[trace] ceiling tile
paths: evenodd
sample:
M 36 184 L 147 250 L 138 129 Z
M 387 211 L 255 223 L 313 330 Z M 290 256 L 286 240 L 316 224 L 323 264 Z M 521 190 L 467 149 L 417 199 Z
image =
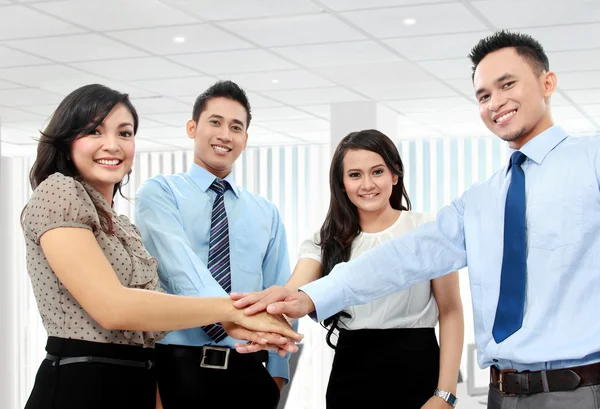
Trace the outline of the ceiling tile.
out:
M 0 40 L 23 38 L 42 37 L 46 36 L 76 33 L 82 33 L 84 30 L 34 10 L 21 6 L 6 6 L 1 9 L 0 16 Z
M 29 144 L 16 144 L 4 142 L 0 142 L 1 147 L 0 149 L 2 152 L 3 156 L 23 157 L 30 156 L 35 156 L 37 147 L 37 144 L 33 143 Z
M 155 121 L 168 126 L 175 127 L 180 127 L 184 128 L 186 123 L 190 120 L 192 116 L 191 110 L 189 113 L 175 113 L 153 114 L 149 115 L 141 116 L 140 122 L 142 123 L 146 121 Z
M 36 89 L 14 89 L 12 90 L 4 90 L 0 91 L 0 104 L 8 106 L 20 107 L 24 107 L 35 104 L 51 104 L 55 103 L 58 104 L 64 98 L 60 95 Z
M 319 68 L 315 69 L 315 72 L 338 83 L 351 87 L 358 87 L 364 85 L 370 85 L 393 86 L 398 82 L 411 82 L 431 79 L 431 75 L 414 64 L 409 62 L 399 61 L 397 62 L 390 62 L 383 64 L 372 63 L 368 64 L 358 64 Z
M 574 106 L 556 106 L 552 108 L 552 116 L 555 121 L 560 124 L 568 120 L 573 120 L 575 119 L 582 120 L 586 119 L 583 113 L 578 109 Z
M 467 58 L 460 58 L 460 59 L 425 61 L 419 62 L 418 64 L 439 78 L 444 80 L 461 79 L 468 77 L 471 73 L 471 64 Z
M 399 127 L 397 136 L 396 140 L 411 140 L 418 139 L 435 138 L 439 138 L 443 135 L 437 130 L 427 126 L 421 125 L 416 126 L 412 126 L 408 127 L 404 126 Z
M 147 56 L 148 54 L 97 34 L 84 34 L 78 35 L 22 40 L 7 42 L 11 46 L 45 58 L 60 62 L 66 62 L 128 58 L 135 57 Z
M 286 15 L 322 12 L 322 9 L 310 1 L 306 0 L 229 0 L 222 2 L 211 0 L 165 0 L 166 4 L 177 6 L 179 8 L 195 14 L 209 20 L 221 20 L 242 19 Z
M 46 118 L 51 116 L 56 109 L 58 105 L 59 104 L 49 104 L 45 105 L 31 105 L 25 106 L 20 109 L 22 109 Z
M 196 24 L 181 26 L 123 31 L 120 31 L 106 34 L 111 37 L 137 47 L 159 55 L 179 54 L 223 50 L 252 48 L 252 45 L 216 27 L 205 24 Z M 183 38 L 184 42 L 176 42 L 174 38 Z
M 551 70 L 561 73 L 561 72 L 578 71 L 600 70 L 600 49 L 598 50 L 566 51 L 556 52 L 549 52 L 548 55 Z
M 598 40 L 600 37 L 600 24 L 596 23 L 590 24 L 579 24 L 573 25 L 530 28 L 521 29 L 519 30 L 530 35 L 540 42 L 543 45 L 545 52 L 592 49 L 596 49 L 600 47 Z
M 380 38 L 406 36 L 415 36 L 432 34 L 455 33 L 469 31 L 482 31 L 488 28 L 460 3 L 445 3 L 440 4 L 360 11 L 342 13 L 342 16 L 373 35 Z M 415 19 L 416 23 L 412 25 L 401 24 L 403 20 L 408 18 Z
M 376 63 L 394 61 L 399 61 L 399 57 L 384 47 L 373 41 L 360 41 L 356 42 L 336 43 L 274 48 L 273 51 L 294 61 L 304 66 L 311 67 L 319 67 L 363 63 Z
M 298 108 L 311 113 L 314 115 L 327 119 L 329 119 L 331 114 L 331 109 L 330 105 L 326 104 L 322 104 L 324 105 L 308 105 L 298 106 Z
M 283 145 L 294 145 L 299 143 L 298 139 L 288 136 L 273 132 L 266 134 L 253 134 L 249 133 L 248 142 L 248 147 L 264 146 Z
M 19 83 L 26 84 L 33 87 L 50 87 L 54 84 L 67 82 L 77 84 L 75 87 L 89 83 L 98 81 L 99 77 L 75 69 L 70 67 L 55 64 L 55 65 L 34 66 L 6 68 L 0 69 L 0 78 Z M 62 89 L 57 93 L 64 93 Z
M 203 92 L 207 88 L 216 82 L 216 79 L 209 77 L 196 76 L 194 77 L 178 78 L 155 80 L 135 81 L 131 82 L 134 86 L 154 92 L 159 95 L 171 97 L 188 96 L 193 96 L 192 104 L 197 96 Z
M 552 105 L 553 107 L 560 106 L 571 106 L 572 104 L 570 100 L 564 97 L 561 93 L 562 92 L 555 92 L 552 96 Z
M 256 124 L 259 126 L 278 132 L 295 134 L 297 132 L 329 131 L 330 127 L 329 121 L 321 119 L 314 118 L 312 119 L 286 120 L 284 121 L 266 121 Z
M 450 34 L 399 38 L 382 40 L 387 44 L 391 46 L 408 59 L 415 61 L 437 59 L 456 59 L 461 58 L 466 60 L 471 48 L 476 45 L 478 41 L 491 33 L 491 31 L 477 31 L 479 32 L 468 33 Z
M 473 122 L 479 120 L 478 110 L 474 109 L 475 110 L 444 110 L 446 111 L 432 110 L 428 112 L 408 113 L 404 113 L 408 118 L 424 124 L 441 124 L 439 123 L 447 124 Z
M 138 112 L 139 115 L 146 115 L 160 113 L 183 112 L 192 112 L 192 105 L 188 105 L 172 99 L 164 97 L 154 97 L 152 98 L 132 98 L 131 101 Z
M 218 23 L 223 27 L 263 46 L 270 47 L 292 45 L 357 40 L 365 39 L 363 35 L 333 16 L 328 14 L 275 18 L 263 20 L 253 20 L 224 23 Z
M 164 151 L 169 148 L 174 148 L 157 142 L 153 140 L 147 140 L 143 138 L 139 138 L 136 136 L 135 144 L 136 152 L 138 153 L 148 151 Z
M 92 1 L 68 0 L 45 3 L 32 4 L 33 7 L 76 24 L 83 25 L 97 31 L 104 31 L 185 24 L 190 24 L 198 22 L 197 18 L 168 6 L 157 0 L 130 0 L 126 1 L 114 0 Z
M 452 112 L 460 110 L 474 112 L 477 116 L 478 106 L 472 101 L 463 97 L 450 97 L 448 98 L 418 99 L 410 100 L 386 101 L 386 105 L 387 105 L 403 113 L 416 113 L 439 112 L 449 111 Z
M 595 121 L 600 123 L 600 103 L 596 104 L 584 105 L 580 105 L 580 107 L 584 112 L 595 120 Z
M 456 0 L 372 0 L 368 1 L 360 0 L 320 0 L 321 3 L 336 11 L 351 10 L 392 6 L 396 6 L 414 5 L 426 3 L 456 2 Z
M 70 64 L 71 65 L 95 74 L 121 81 L 134 81 L 148 79 L 155 79 L 181 77 L 198 75 L 197 72 L 161 58 L 155 57 L 150 58 L 122 59 L 117 62 L 111 61 L 86 62 Z
M 282 106 L 282 104 L 271 99 L 255 93 L 247 91 L 245 91 L 248 99 L 251 105 L 252 109 L 256 108 L 269 107 L 275 107 Z M 212 83 L 197 89 L 197 94 L 177 97 L 175 99 L 188 104 L 192 108 L 198 95 L 211 85 Z
M 596 88 L 598 89 L 579 90 L 567 91 L 563 92 L 576 103 L 581 105 L 588 104 L 600 104 L 600 89 Z M 553 98 L 553 105 L 555 101 L 556 94 Z
M 444 81 L 445 84 L 451 87 L 469 98 L 472 98 L 474 102 L 475 100 L 474 90 L 472 81 L 470 78 L 458 79 L 448 80 Z
M 447 136 L 456 137 L 482 137 L 491 136 L 496 137 L 485 126 L 481 121 L 473 121 L 469 122 L 453 123 L 435 124 L 431 125 L 432 128 Z
M 6 126 L 3 125 L 0 130 L 0 139 L 5 142 L 20 144 L 31 144 L 37 147 L 37 141 L 34 139 L 39 136 L 39 132 L 32 133 L 27 131 Z M 3 145 L 2 152 L 3 156 L 7 154 L 5 153 Z
M 595 71 L 575 72 L 562 72 L 557 74 L 557 81 L 559 89 L 567 90 L 586 89 L 594 87 L 600 87 L 600 69 Z
M 253 114 L 253 120 L 259 121 L 274 121 L 296 119 L 314 119 L 315 117 L 310 114 L 294 108 L 288 107 L 273 107 L 269 108 L 261 108 L 253 109 L 252 116 Z
M 203 53 L 169 56 L 168 59 L 192 68 L 196 68 L 199 70 L 208 74 L 225 74 L 261 71 L 281 70 L 297 68 L 295 64 L 289 62 L 267 51 L 259 49 L 230 51 Z
M 326 88 L 320 88 L 296 90 L 268 91 L 264 93 L 266 96 L 285 103 L 294 105 L 311 104 L 317 104 L 341 102 L 363 101 L 367 99 L 343 87 L 328 87 Z
M 41 116 L 41 115 L 10 108 L 0 106 L 0 122 L 3 124 L 8 124 L 12 122 L 37 121 L 43 122 L 47 117 Z
M 551 3 L 547 0 L 528 0 L 526 1 L 514 0 L 503 1 L 489 0 L 474 2 L 473 4 L 489 21 L 497 27 L 508 28 L 517 28 L 571 24 L 575 23 L 596 22 L 600 21 L 600 3 L 596 1 L 552 1 Z
M 23 85 L 19 85 L 8 81 L 0 80 L 0 90 L 7 89 L 12 89 L 23 88 Z
M 188 147 L 193 148 L 193 142 L 187 137 L 185 127 L 185 122 L 177 126 L 166 126 L 148 127 L 144 127 L 143 122 L 141 122 L 140 128 L 136 137 L 141 137 L 145 139 L 155 140 L 171 140 L 178 144 L 187 143 Z
M 304 70 L 294 70 L 292 71 L 279 71 L 255 73 L 229 74 L 219 75 L 219 78 L 231 80 L 239 84 L 242 88 L 256 91 L 277 90 L 290 89 L 307 88 L 324 87 L 333 85 L 330 81 Z
M 387 85 L 380 84 L 359 86 L 355 87 L 356 90 L 376 100 L 412 99 L 423 98 L 446 97 L 456 97 L 458 94 L 439 81 L 399 81 L 393 82 Z
M 3 45 L 0 45 L 0 68 L 5 67 L 10 67 L 31 65 L 46 64 L 51 63 L 44 59 L 19 51 L 9 48 Z
M 598 130 L 591 121 L 585 118 L 578 119 L 567 119 L 563 120 L 560 124 L 568 133 L 572 134 L 586 132 L 584 133 L 598 134 Z

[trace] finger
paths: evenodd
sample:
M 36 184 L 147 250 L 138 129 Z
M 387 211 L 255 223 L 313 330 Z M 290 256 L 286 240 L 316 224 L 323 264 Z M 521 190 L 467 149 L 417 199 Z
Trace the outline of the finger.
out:
M 243 308 L 249 306 L 251 306 L 256 303 L 259 302 L 268 294 L 269 290 L 268 289 L 259 292 L 243 293 L 244 295 L 235 301 L 234 302 L 234 306 L 237 308 Z
M 288 343 L 289 339 L 285 337 L 278 334 L 269 333 L 261 332 L 257 332 L 257 334 L 263 338 L 268 340 L 269 343 L 279 345 L 284 345 Z
M 251 331 L 244 328 L 239 328 L 236 333 L 236 338 L 249 341 L 258 344 L 263 345 L 268 343 L 269 341 L 263 337 L 256 333 Z
M 236 343 L 235 346 L 236 351 L 240 353 L 252 353 L 257 352 L 264 348 L 259 344 L 248 344 Z
M 234 292 L 230 293 L 230 298 L 233 300 L 238 300 L 246 296 L 251 293 L 243 292 Z
M 280 291 L 276 292 L 274 291 L 264 295 L 261 299 L 254 302 L 247 308 L 243 311 L 247 315 L 252 315 L 261 312 L 265 310 L 269 304 L 277 303 L 277 302 L 285 300 L 287 296 L 286 294 Z
M 279 315 L 283 314 L 289 317 L 294 318 L 300 318 L 304 315 L 300 309 L 297 302 L 292 301 L 280 301 L 271 303 L 266 307 L 266 311 L 270 314 L 275 315 Z
M 278 321 L 276 323 L 274 322 L 269 325 L 270 329 L 268 329 L 268 332 L 276 333 L 295 341 L 298 342 L 302 340 L 304 336 L 298 333 L 291 328 L 287 323 L 285 324 Z

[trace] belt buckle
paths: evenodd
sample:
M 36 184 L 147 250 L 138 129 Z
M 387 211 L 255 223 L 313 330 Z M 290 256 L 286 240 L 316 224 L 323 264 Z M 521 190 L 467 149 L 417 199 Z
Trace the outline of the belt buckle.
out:
M 518 394 L 511 394 L 507 393 L 503 390 L 504 378 L 504 374 L 509 373 L 515 373 L 518 371 L 514 369 L 504 369 L 499 371 L 498 384 L 499 391 L 505 396 L 515 396 Z
M 231 350 L 229 348 L 209 346 L 203 346 L 202 353 L 202 359 L 200 363 L 200 367 L 205 368 L 224 370 L 228 368 L 229 355 Z M 221 365 L 217 365 L 209 364 L 205 363 L 206 355 L 206 351 L 210 350 L 219 351 L 225 353 L 224 363 Z

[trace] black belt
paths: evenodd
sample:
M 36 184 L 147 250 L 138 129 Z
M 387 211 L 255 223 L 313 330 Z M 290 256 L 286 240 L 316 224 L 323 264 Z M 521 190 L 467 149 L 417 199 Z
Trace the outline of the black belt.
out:
M 600 384 L 600 363 L 553 370 L 518 372 L 512 369 L 499 370 L 496 366 L 491 366 L 491 384 L 506 396 L 513 396 L 519 394 L 531 394 L 545 392 L 569 391 L 580 387 Z
M 66 357 L 60 357 L 46 353 L 46 359 L 52 361 L 52 365 L 55 367 L 71 364 L 80 363 L 99 363 L 116 365 L 149 369 L 153 367 L 153 362 L 150 360 L 144 361 L 126 360 L 94 356 Z
M 242 364 L 252 362 L 267 363 L 269 358 L 267 350 L 262 350 L 257 352 L 245 354 L 241 354 L 231 348 L 211 346 L 193 347 L 183 347 L 171 345 L 166 345 L 165 347 L 159 346 L 162 350 L 168 350 L 170 355 L 181 358 L 198 362 L 200 367 L 205 368 L 226 370 L 232 364 Z

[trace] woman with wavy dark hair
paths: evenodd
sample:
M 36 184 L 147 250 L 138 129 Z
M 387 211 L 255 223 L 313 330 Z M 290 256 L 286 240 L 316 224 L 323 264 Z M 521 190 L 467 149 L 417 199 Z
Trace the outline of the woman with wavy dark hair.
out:
M 463 343 L 463 317 L 458 278 L 458 273 L 454 272 L 431 282 L 419 283 L 406 290 L 392 294 L 368 304 L 352 307 L 335 315 L 323 323 L 328 328 L 327 343 L 336 350 L 327 390 L 327 409 L 387 407 L 393 401 L 399 407 L 410 409 L 448 409 L 448 403 L 433 394 L 436 387 L 455 394 Z M 404 168 L 397 148 L 387 136 L 375 129 L 351 133 L 341 140 L 333 156 L 330 171 L 330 200 L 329 209 L 320 231 L 302 243 L 299 253 L 299 260 L 286 287 L 294 290 L 329 273 L 336 264 L 352 259 L 381 243 L 408 232 L 421 224 L 434 220 L 430 215 L 410 211 L 411 205 L 403 182 Z M 439 319 L 440 329 L 440 346 L 434 332 Z M 338 334 L 337 346 L 330 340 L 335 330 Z
M 226 331 L 236 338 L 252 341 L 264 346 L 268 342 L 288 351 L 296 347 L 279 334 L 298 340 L 298 336 L 282 318 L 272 317 L 266 313 L 255 319 L 246 316 L 226 298 L 206 298 L 175 296 L 161 291 L 158 285 L 157 261 L 145 250 L 138 230 L 126 217 L 117 215 L 113 208 L 113 199 L 130 173 L 134 156 L 135 137 L 138 127 L 138 116 L 127 95 L 93 83 L 75 90 L 61 102 L 39 140 L 37 157 L 30 174 L 33 193 L 21 216 L 27 248 L 27 266 L 42 321 L 48 334 L 47 354 L 38 371 L 26 409 L 156 408 L 156 381 L 152 364 L 154 343 L 165 335 L 163 331 L 195 327 L 221 322 Z

